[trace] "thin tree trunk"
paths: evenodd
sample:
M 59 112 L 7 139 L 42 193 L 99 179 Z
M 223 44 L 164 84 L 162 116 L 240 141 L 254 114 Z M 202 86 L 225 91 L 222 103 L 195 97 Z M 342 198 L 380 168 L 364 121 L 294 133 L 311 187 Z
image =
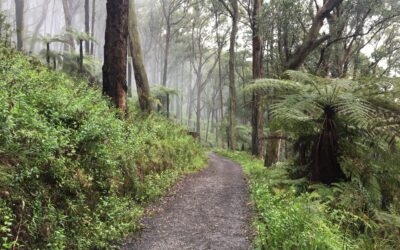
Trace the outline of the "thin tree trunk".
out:
M 220 101 L 220 105 L 221 125 L 224 121 L 224 117 L 223 96 L 223 87 L 222 70 L 221 59 L 222 47 L 222 43 L 221 39 L 219 35 L 219 25 L 218 14 L 215 14 L 216 18 L 216 28 L 217 34 L 218 52 L 217 56 L 218 62 L 218 78 Z M 221 146 L 224 147 L 224 140 L 222 135 L 221 138 Z
M 197 79 L 196 81 L 197 89 L 196 108 L 196 132 L 198 133 L 198 137 L 200 141 L 201 139 L 201 123 L 200 125 L 201 119 L 201 80 Z
M 211 108 L 206 109 L 208 110 L 207 114 L 207 118 L 206 131 L 206 137 L 205 139 L 207 143 L 208 141 L 209 127 L 210 119 L 210 115 L 211 113 L 209 109 Z
M 165 88 L 167 85 L 168 68 L 169 54 L 170 44 L 171 28 L 169 23 L 167 20 L 167 28 L 165 44 L 164 59 L 163 71 L 162 80 L 162 84 Z M 167 93 L 166 100 L 163 101 L 163 106 L 165 106 L 167 112 L 167 116 L 169 119 L 169 96 Z
M 72 17 L 68 0 L 64 0 L 62 1 L 63 5 L 64 15 L 65 23 L 65 27 L 67 31 L 71 29 L 72 27 Z M 73 37 L 69 34 L 67 34 L 65 35 L 67 42 L 67 43 L 64 44 L 64 51 L 66 51 L 69 49 L 73 51 L 75 50 L 75 45 Z M 68 48 L 68 46 L 69 44 L 70 48 Z M 66 44 L 68 43 L 68 45 Z
M 48 67 L 49 69 L 50 67 L 50 44 L 48 41 L 46 44 L 46 60 Z
M 96 0 L 92 0 L 92 11 L 91 28 L 91 34 L 92 38 L 94 38 L 95 28 L 96 12 Z M 94 55 L 94 42 L 92 39 L 91 43 L 90 54 L 93 55 Z
M 140 40 L 137 24 L 137 18 L 136 13 L 135 0 L 129 0 L 129 28 L 130 46 L 135 79 L 136 83 L 137 92 L 139 100 L 140 107 L 142 111 L 149 112 L 151 111 L 150 90 L 147 73 L 145 69 Z
M 253 45 L 253 79 L 258 79 L 263 77 L 263 41 L 262 37 L 260 33 L 260 16 L 262 12 L 262 8 L 263 0 L 254 0 L 253 12 L 252 15 Z M 261 98 L 258 93 L 254 92 L 252 98 L 252 154 L 258 157 L 262 157 L 263 147 L 263 142 L 262 138 L 263 134 L 263 112 L 261 104 Z
M 20 52 L 21 51 L 23 50 L 24 30 L 24 0 L 15 0 L 15 7 L 16 21 L 17 41 L 17 48 Z
M 128 79 L 127 86 L 128 92 L 127 90 L 127 95 L 130 99 L 132 96 L 132 66 L 133 68 L 132 63 L 132 58 L 129 58 L 128 56 Z
M 230 40 L 229 57 L 229 98 L 230 96 L 229 103 L 229 126 L 228 130 L 229 134 L 228 140 L 230 149 L 235 150 L 236 148 L 236 116 L 237 102 L 235 80 L 235 52 L 236 38 L 238 30 L 238 17 L 239 13 L 238 8 L 238 0 L 231 0 L 232 10 L 232 27 Z
M 84 6 L 85 16 L 85 32 L 86 34 L 90 34 L 90 11 L 89 0 L 85 0 Z M 85 53 L 88 54 L 90 53 L 90 44 L 89 40 L 86 40 L 85 43 Z
M 127 46 L 128 22 L 128 12 L 129 4 L 128 0 L 107 0 L 107 15 L 105 37 L 104 54 L 103 77 L 103 93 L 111 97 L 116 107 L 126 114 L 127 110 L 126 99 L 126 93 L 127 89 L 126 80 Z
M 39 32 L 45 21 L 47 16 L 48 8 L 49 4 L 44 4 L 43 7 L 40 19 L 35 28 L 33 34 L 30 44 L 30 52 L 34 52 L 35 46 L 37 42 L 37 37 L 39 34 Z
M 83 66 L 83 41 L 81 38 L 79 42 L 80 46 L 79 49 L 80 53 L 79 56 L 80 54 L 79 59 L 79 70 L 82 75 L 84 71 Z

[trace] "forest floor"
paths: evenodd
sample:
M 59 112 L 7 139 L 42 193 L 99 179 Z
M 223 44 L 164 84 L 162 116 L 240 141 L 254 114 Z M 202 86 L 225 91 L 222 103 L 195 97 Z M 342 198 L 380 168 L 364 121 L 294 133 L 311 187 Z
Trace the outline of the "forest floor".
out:
M 209 167 L 195 174 L 186 177 L 174 187 L 170 194 L 165 197 L 159 204 L 149 207 L 149 213 L 154 215 L 143 219 L 143 230 L 126 241 L 122 249 L 156 250 L 179 249 L 250 249 L 251 244 L 250 239 L 251 232 L 249 226 L 250 217 L 249 200 L 249 194 L 246 180 L 241 168 L 238 164 L 210 153 Z

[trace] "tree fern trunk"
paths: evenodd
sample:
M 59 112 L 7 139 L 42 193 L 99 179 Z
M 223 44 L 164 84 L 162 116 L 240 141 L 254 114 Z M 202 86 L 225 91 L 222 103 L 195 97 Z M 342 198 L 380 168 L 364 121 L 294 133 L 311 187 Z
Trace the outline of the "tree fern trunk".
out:
M 331 107 L 327 106 L 325 109 L 324 121 L 322 130 L 319 135 L 314 144 L 313 148 L 311 168 L 311 181 L 316 182 L 321 182 L 326 184 L 330 184 L 339 180 L 344 177 L 344 175 L 340 167 L 338 160 L 338 138 L 335 121 L 335 110 Z

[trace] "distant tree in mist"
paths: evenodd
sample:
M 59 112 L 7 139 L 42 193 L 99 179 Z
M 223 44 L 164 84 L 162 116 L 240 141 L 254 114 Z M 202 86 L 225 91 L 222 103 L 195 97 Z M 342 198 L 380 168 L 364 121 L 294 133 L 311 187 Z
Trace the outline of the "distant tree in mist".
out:
M 24 0 L 15 0 L 15 12 L 16 20 L 17 40 L 17 49 L 21 51 L 22 49 L 23 51 L 24 41 L 24 9 L 25 11 L 24 4 Z

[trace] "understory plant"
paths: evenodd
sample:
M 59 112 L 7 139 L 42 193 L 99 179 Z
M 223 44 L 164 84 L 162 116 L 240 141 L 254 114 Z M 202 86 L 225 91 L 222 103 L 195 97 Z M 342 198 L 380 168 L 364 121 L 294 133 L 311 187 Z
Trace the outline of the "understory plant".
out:
M 268 127 L 281 131 L 293 142 L 293 153 L 290 158 L 291 163 L 287 171 L 287 180 L 304 179 L 308 181 L 303 187 L 301 194 L 312 194 L 311 198 L 327 207 L 325 216 L 334 225 L 338 225 L 355 243 L 358 249 L 395 249 L 400 241 L 399 204 L 398 187 L 400 187 L 400 173 L 398 167 L 399 154 L 397 149 L 400 123 L 400 106 L 397 98 L 400 88 L 399 79 L 362 79 L 356 80 L 322 78 L 295 71 L 287 71 L 281 79 L 260 79 L 245 88 L 244 93 L 258 92 L 263 95 L 269 108 L 271 120 Z
M 5 249 L 19 248 L 30 249 L 104 249 L 113 247 L 125 236 L 139 227 L 139 219 L 143 212 L 143 206 L 163 194 L 179 177 L 188 172 L 196 170 L 204 164 L 204 153 L 202 148 L 180 127 L 156 114 L 144 115 L 132 105 L 127 120 L 121 120 L 115 109 L 111 107 L 108 99 L 102 96 L 101 91 L 78 79 L 50 70 L 34 58 L 28 58 L 21 54 L 0 46 L 0 248 Z

